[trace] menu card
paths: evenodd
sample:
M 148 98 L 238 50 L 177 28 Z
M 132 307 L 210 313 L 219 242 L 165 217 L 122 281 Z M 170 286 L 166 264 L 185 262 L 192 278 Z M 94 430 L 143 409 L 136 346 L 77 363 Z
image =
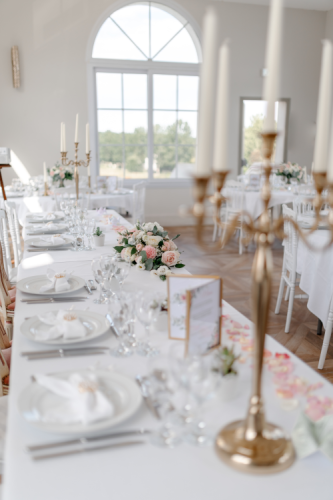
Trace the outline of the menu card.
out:
M 222 280 L 217 276 L 176 275 L 168 277 L 168 303 L 169 325 L 169 338 L 187 341 L 186 352 L 190 354 L 194 354 L 198 353 L 203 354 L 219 346 L 221 342 L 221 331 L 222 323 L 221 319 L 222 289 Z

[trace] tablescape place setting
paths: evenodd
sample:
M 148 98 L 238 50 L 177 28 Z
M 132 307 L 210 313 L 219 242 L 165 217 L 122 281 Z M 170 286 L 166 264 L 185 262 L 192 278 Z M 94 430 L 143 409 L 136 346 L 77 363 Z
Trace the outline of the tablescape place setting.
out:
M 26 219 L 28 223 L 42 223 L 40 222 L 46 223 L 51 222 L 55 223 L 64 220 L 64 214 L 61 212 L 50 212 L 48 213 L 29 213 L 26 215 Z
M 24 278 L 17 283 L 17 289 L 23 292 L 35 295 L 54 295 L 58 296 L 65 293 L 75 292 L 86 286 L 85 280 L 83 278 L 76 276 L 72 276 L 72 273 L 66 273 L 66 271 L 60 272 L 55 272 L 53 269 L 49 268 L 46 275 L 41 275 Z M 42 297 L 36 300 L 41 300 L 46 297 Z M 26 299 L 22 300 L 26 302 Z
M 67 224 L 63 223 L 55 223 L 51 221 L 44 224 L 34 225 L 26 225 L 25 228 L 27 232 L 27 235 L 33 235 L 56 234 L 63 233 L 67 230 L 68 226 Z

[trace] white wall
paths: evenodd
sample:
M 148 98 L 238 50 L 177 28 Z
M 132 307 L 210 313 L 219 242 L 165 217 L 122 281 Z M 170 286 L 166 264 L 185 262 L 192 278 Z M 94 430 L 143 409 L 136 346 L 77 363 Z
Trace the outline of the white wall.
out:
M 79 141 L 84 142 L 84 124 L 88 120 L 86 54 L 88 38 L 96 21 L 112 2 L 108 0 L 1 0 L 0 5 L 1 28 L 0 33 L 0 146 L 10 146 L 32 175 L 41 173 L 43 160 L 50 164 L 59 158 L 59 123 L 64 120 L 67 125 L 67 142 L 70 156 L 73 151 L 72 141 L 75 113 L 79 111 L 81 124 Z M 321 41 L 325 34 L 326 12 L 286 9 L 286 16 L 283 57 L 281 97 L 291 97 L 291 109 L 288 145 L 288 159 L 309 167 L 312 161 L 317 97 L 319 80 Z M 238 169 L 240 97 L 260 97 L 262 86 L 260 71 L 264 65 L 268 11 L 267 7 L 215 2 L 220 19 L 220 42 L 227 36 L 231 38 L 232 63 L 231 72 L 230 166 L 235 176 Z M 180 224 L 185 222 L 178 218 L 178 204 L 191 202 L 191 189 L 181 187 L 173 189 L 147 189 L 147 219 L 159 219 L 165 224 Z M 17 91 L 12 86 L 10 48 L 14 44 L 19 45 L 22 77 L 22 87 Z M 181 5 L 190 12 L 201 26 L 206 4 L 204 0 L 178 0 Z

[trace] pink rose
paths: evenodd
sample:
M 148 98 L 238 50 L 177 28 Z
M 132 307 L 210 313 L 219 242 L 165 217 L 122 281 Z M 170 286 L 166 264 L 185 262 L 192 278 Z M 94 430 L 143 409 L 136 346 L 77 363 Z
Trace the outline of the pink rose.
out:
M 165 245 L 164 244 L 161 248 L 162 251 L 164 252 L 168 250 L 167 246 Z
M 150 231 L 146 233 L 148 234 L 146 235 L 151 235 L 149 236 L 153 235 L 153 232 Z
M 161 251 L 170 251 L 177 250 L 177 247 L 172 240 L 165 240 L 161 249 L 163 250 Z
M 121 252 L 121 257 L 124 261 L 126 258 L 125 253 L 127 249 L 128 248 L 123 248 L 123 250 Z
M 51 177 L 55 176 L 54 175 L 54 171 L 51 171 L 50 174 Z
M 61 179 L 65 178 L 65 173 L 63 172 L 60 173 L 60 178 L 63 178 Z
M 161 259 L 163 264 L 167 265 L 169 267 L 174 266 L 179 260 L 180 255 L 179 252 L 175 251 L 166 251 L 166 252 L 162 254 L 162 258 Z
M 142 251 L 144 247 L 143 244 L 137 244 L 136 247 L 137 252 L 141 252 Z
M 148 259 L 154 259 L 156 257 L 157 253 L 156 248 L 153 247 L 149 245 L 148 245 L 143 248 L 143 249 L 146 253 Z

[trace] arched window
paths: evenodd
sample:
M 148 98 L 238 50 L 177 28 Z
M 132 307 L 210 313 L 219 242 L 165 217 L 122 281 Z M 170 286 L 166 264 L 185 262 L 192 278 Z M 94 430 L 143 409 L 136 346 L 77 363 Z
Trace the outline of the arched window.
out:
M 91 64 L 93 66 L 95 97 L 96 146 L 98 151 L 97 170 L 100 175 L 116 175 L 125 179 L 161 179 L 190 177 L 194 166 L 198 102 L 199 66 L 201 55 L 200 45 L 196 34 L 192 26 L 183 16 L 166 6 L 151 2 L 141 2 L 128 5 L 113 12 L 101 25 L 93 44 Z

